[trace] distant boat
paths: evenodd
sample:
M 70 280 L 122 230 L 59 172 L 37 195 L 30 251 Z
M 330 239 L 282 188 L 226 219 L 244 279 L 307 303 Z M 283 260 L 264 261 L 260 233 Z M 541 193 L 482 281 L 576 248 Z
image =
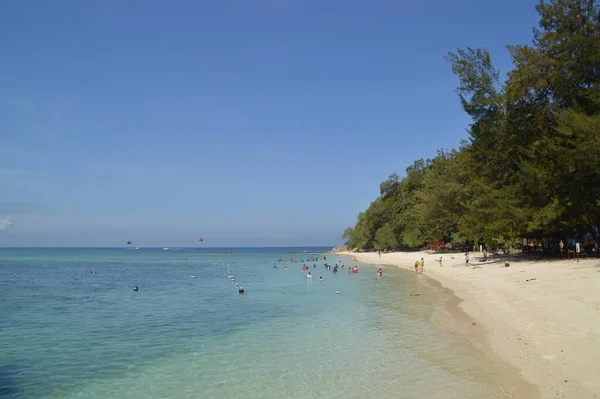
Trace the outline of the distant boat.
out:
M 164 251 L 171 249 L 167 247 L 165 248 L 161 248 L 164 250 L 166 250 Z

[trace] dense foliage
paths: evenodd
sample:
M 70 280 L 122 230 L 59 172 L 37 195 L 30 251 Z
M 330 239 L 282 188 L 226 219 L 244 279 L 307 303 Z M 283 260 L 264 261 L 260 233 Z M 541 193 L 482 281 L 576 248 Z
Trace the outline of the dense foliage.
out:
M 434 241 L 450 238 L 451 231 L 459 234 L 462 238 L 489 243 L 515 243 L 521 236 L 540 238 L 591 233 L 597 236 L 600 211 L 600 2 L 596 0 L 541 0 L 536 7 L 540 17 L 539 28 L 534 29 L 533 45 L 507 46 L 514 64 L 505 82 L 501 82 L 488 52 L 482 49 L 462 48 L 445 56 L 459 80 L 458 93 L 464 110 L 472 119 L 468 141 L 463 142 L 458 150 L 440 151 L 433 160 L 417 160 L 407 169 L 404 177 L 393 174 L 380 185 L 380 195 L 358 218 L 356 225 L 342 234 L 349 247 L 364 249 L 391 249 L 420 247 Z

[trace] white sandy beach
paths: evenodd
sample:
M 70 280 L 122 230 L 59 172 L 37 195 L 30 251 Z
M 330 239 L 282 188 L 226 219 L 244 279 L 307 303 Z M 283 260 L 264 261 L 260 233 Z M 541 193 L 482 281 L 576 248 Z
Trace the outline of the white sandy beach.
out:
M 485 329 L 487 349 L 519 369 L 524 379 L 538 386 L 542 398 L 600 398 L 600 259 L 531 262 L 510 260 L 510 267 L 503 267 L 504 262 L 478 263 L 480 253 L 471 253 L 470 265 L 466 267 L 464 254 L 430 254 L 426 252 L 397 252 L 378 255 L 377 253 L 340 253 L 351 256 L 364 263 L 394 266 L 414 271 L 414 262 L 422 257 L 425 261 L 425 274 L 453 291 L 462 301 L 459 306 L 476 322 L 472 329 Z M 436 261 L 443 257 L 442 266 Z

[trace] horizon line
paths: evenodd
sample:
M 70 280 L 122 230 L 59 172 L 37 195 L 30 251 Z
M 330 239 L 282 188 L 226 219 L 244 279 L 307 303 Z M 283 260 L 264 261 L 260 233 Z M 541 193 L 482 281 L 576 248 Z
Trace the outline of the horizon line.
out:
M 159 246 L 0 246 L 0 249 L 132 249 L 136 248 L 141 249 L 161 249 L 165 248 L 174 249 L 233 249 L 231 248 L 243 249 L 258 248 L 256 249 L 275 248 L 334 248 L 340 245 L 312 245 L 308 246 L 288 245 L 284 245 L 282 246 L 223 246 L 201 247 L 171 246 L 167 247 Z

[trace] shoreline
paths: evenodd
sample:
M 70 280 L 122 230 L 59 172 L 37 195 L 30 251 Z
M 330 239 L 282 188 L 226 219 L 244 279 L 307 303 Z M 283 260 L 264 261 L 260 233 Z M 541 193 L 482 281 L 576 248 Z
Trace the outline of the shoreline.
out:
M 414 262 L 423 257 L 425 261 L 425 275 L 449 290 L 457 299 L 443 304 L 448 317 L 440 317 L 441 311 L 435 318 L 451 330 L 463 336 L 492 361 L 509 365 L 525 384 L 508 393 L 514 397 L 532 398 L 534 385 L 540 397 L 583 398 L 600 398 L 600 375 L 597 371 L 600 360 L 600 263 L 600 259 L 587 259 L 579 261 L 511 261 L 509 268 L 502 267 L 504 262 L 478 262 L 479 253 L 472 253 L 470 265 L 466 267 L 463 254 L 442 254 L 442 267 L 437 261 L 441 255 L 424 252 L 406 252 L 382 253 L 380 258 L 376 253 L 334 252 L 339 255 L 350 256 L 360 263 L 401 268 L 414 272 Z M 471 329 L 461 312 L 475 323 Z M 508 378 L 512 370 L 502 367 Z

